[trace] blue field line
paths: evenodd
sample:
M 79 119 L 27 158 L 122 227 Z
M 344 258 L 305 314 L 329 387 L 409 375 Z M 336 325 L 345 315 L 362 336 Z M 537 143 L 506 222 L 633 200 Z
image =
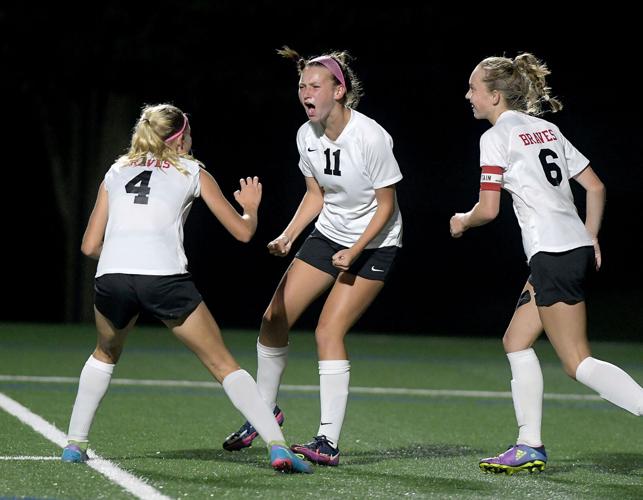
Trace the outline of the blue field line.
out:
M 349 391 L 354 394 L 369 394 L 431 397 L 493 398 L 511 399 L 512 395 L 510 391 L 489 391 L 467 390 L 435 389 L 379 387 L 364 387 L 352 386 Z M 111 385 L 128 386 L 170 387 L 223 389 L 218 382 L 206 381 L 115 378 L 111 380 Z M 77 384 L 79 378 L 73 377 L 0 375 L 0 382 L 24 383 Z M 602 400 L 599 396 L 590 394 L 576 394 L 544 393 L 544 400 L 565 400 L 598 401 Z M 319 392 L 319 385 L 294 385 L 284 384 L 280 386 L 280 391 L 293 392 Z

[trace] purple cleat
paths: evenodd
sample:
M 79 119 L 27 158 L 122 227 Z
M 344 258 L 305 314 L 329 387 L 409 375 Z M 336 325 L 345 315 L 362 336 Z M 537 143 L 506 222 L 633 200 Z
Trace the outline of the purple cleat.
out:
M 338 448 L 333 447 L 324 434 L 313 438 L 311 442 L 299 445 L 295 444 L 291 445 L 291 450 L 298 454 L 302 455 L 311 462 L 321 465 L 336 466 L 339 464 L 339 457 L 340 453 Z
M 522 470 L 526 470 L 531 473 L 535 471 L 540 471 L 544 470 L 547 460 L 547 455 L 544 446 L 534 448 L 521 444 L 511 446 L 503 453 L 495 457 L 485 458 L 479 461 L 479 466 L 483 472 L 504 473 L 511 475 Z

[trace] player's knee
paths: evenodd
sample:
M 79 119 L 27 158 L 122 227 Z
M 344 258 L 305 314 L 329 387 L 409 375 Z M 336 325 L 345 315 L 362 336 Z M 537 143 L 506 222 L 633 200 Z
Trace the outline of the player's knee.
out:
M 116 364 L 120 358 L 122 351 L 122 346 L 104 345 L 99 345 L 94 352 L 93 355 L 96 359 L 102 362 L 110 364 Z
M 507 330 L 504 335 L 502 339 L 503 347 L 506 353 L 521 351 L 530 347 L 530 345 L 526 343 L 524 339 L 517 337 L 510 332 L 510 330 Z
M 576 380 L 576 373 L 578 366 L 580 363 L 578 361 L 564 360 L 562 362 L 562 367 L 565 373 L 571 378 L 575 380 Z
M 283 310 L 273 308 L 269 308 L 262 317 L 262 330 L 267 329 L 270 331 L 277 329 L 282 328 L 284 324 L 287 324 L 286 316 Z
M 320 321 L 317 326 L 315 332 L 315 339 L 317 344 L 318 350 L 323 350 L 327 348 L 335 346 L 339 344 L 343 344 L 343 336 L 337 329 L 331 325 Z

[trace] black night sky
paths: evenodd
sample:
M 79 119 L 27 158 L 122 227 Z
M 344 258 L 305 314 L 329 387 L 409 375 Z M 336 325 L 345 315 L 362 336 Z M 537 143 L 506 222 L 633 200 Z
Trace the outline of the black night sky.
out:
M 299 2 L 163 1 L 94 4 L 86 10 L 68 7 L 0 7 L 4 153 L 3 252 L 5 287 L 0 321 L 63 322 L 64 251 L 67 243 L 76 248 L 81 263 L 80 240 L 99 183 L 111 160 L 124 151 L 141 105 L 169 101 L 191 114 L 195 156 L 204 162 L 231 200 L 240 176 L 259 175 L 265 188 L 258 231 L 252 243 L 243 246 L 228 235 L 199 199 L 186 224 L 185 247 L 197 285 L 222 328 L 255 328 L 288 261 L 271 257 L 264 247 L 289 221 L 304 191 L 304 180 L 297 166 L 295 133 L 306 117 L 297 100 L 297 76 L 294 64 L 277 56 L 274 50 L 286 44 L 308 57 L 333 49 L 347 49 L 356 57 L 353 66 L 367 93 L 357 109 L 380 123 L 392 136 L 404 178 L 397 190 L 404 221 L 404 247 L 392 279 L 354 330 L 426 334 L 501 336 L 528 272 L 510 197 L 504 192 L 501 214 L 491 225 L 470 231 L 460 240 L 451 240 L 447 223 L 454 212 L 468 210 L 478 197 L 478 139 L 489 125 L 475 120 L 464 98 L 471 70 L 483 57 L 531 51 L 547 63 L 552 72 L 548 82 L 565 106 L 561 113 L 547 115 L 585 155 L 607 186 L 608 202 L 601 239 L 605 267 L 589 283 L 590 337 L 639 339 L 643 323 L 641 283 L 643 246 L 640 235 L 643 142 L 639 76 L 641 63 L 637 16 L 611 2 L 609 11 L 559 13 L 543 3 L 489 3 L 477 8 L 401 2 L 375 7 L 375 2 Z M 80 167 L 80 185 L 71 184 L 66 194 L 80 212 L 82 222 L 70 236 L 64 230 L 53 187 L 51 146 L 45 137 L 54 137 L 64 165 Z M 319 303 L 298 324 L 313 329 Z M 584 192 L 574 191 L 582 214 Z

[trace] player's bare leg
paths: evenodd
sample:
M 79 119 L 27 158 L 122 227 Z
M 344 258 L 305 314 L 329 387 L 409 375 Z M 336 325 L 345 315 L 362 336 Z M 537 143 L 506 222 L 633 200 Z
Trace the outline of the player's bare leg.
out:
M 317 346 L 319 360 L 348 359 L 344 344 L 344 337 L 350 329 L 363 314 L 380 292 L 384 285 L 383 281 L 367 279 L 344 272 L 339 275 L 323 307 L 315 332 L 315 338 Z
M 332 285 L 335 280 L 331 275 L 299 259 L 295 258 L 282 278 L 262 319 L 259 340 L 261 344 L 267 347 L 285 347 L 288 342 L 288 333 L 291 327 L 312 302 L 316 299 Z
M 188 316 L 179 320 L 169 320 L 163 321 L 178 339 L 194 352 L 211 374 L 220 382 L 229 374 L 239 369 L 239 365 L 225 346 L 220 329 L 205 303 L 201 302 Z
M 506 353 L 516 352 L 531 348 L 543 331 L 543 327 L 535 300 L 533 287 L 528 281 L 523 288 L 521 293 L 515 310 L 511 320 L 503 337 L 503 346 Z

